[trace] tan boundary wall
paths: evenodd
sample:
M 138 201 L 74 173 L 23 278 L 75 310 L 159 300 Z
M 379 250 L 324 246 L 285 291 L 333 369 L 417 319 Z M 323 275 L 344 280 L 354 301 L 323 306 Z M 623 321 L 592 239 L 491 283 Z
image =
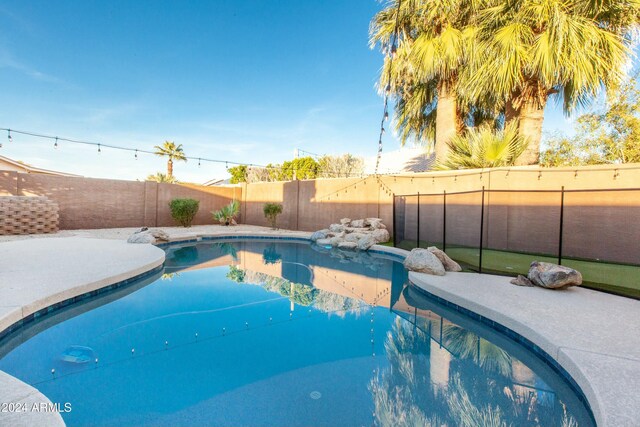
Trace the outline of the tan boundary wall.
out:
M 421 236 L 442 236 L 442 194 L 447 191 L 447 244 L 478 246 L 481 193 L 451 194 L 486 189 L 483 246 L 496 249 L 555 254 L 558 248 L 560 191 L 564 185 L 565 192 L 563 255 L 640 264 L 640 191 L 622 190 L 640 188 L 640 164 L 627 164 L 561 168 L 518 167 L 488 170 L 474 170 L 344 179 L 330 179 L 251 184 L 243 186 L 242 212 L 247 224 L 269 225 L 261 212 L 265 202 L 283 203 L 284 211 L 278 218 L 278 227 L 306 231 L 322 229 L 344 217 L 353 218 L 380 217 L 393 234 L 393 195 L 421 193 Z M 406 198 L 402 227 L 413 228 L 417 220 L 416 197 Z M 528 193 L 521 190 L 550 190 L 554 192 Z M 511 190 L 502 194 L 496 190 Z M 596 191 L 614 189 L 619 191 Z M 595 190 L 577 192 L 573 190 Z
M 58 176 L 20 173 L 13 171 L 0 171 L 0 196 L 45 196 L 59 205 L 59 229 L 86 229 L 148 226 L 148 227 L 176 225 L 171 217 L 168 203 L 175 198 L 193 198 L 200 201 L 199 211 L 194 220 L 194 225 L 214 223 L 210 211 L 217 209 L 230 202 L 234 197 L 240 198 L 241 188 L 208 187 L 159 183 Z
M 68 229 L 174 225 L 167 205 L 172 198 L 192 197 L 201 201 L 200 210 L 193 224 L 213 224 L 210 212 L 235 199 L 241 200 L 241 223 L 268 226 L 262 211 L 265 202 L 282 203 L 284 209 L 277 222 L 279 228 L 310 231 L 324 228 L 344 217 L 352 218 L 381 217 L 393 235 L 393 195 L 421 193 L 421 235 L 437 236 L 442 234 L 442 192 L 447 191 L 447 243 L 474 246 L 479 242 L 478 224 L 481 199 L 479 192 L 454 196 L 450 193 L 484 190 L 554 190 L 556 193 L 510 193 L 486 192 L 485 199 L 484 247 L 554 254 L 557 247 L 559 204 L 559 190 L 565 186 L 564 255 L 604 259 L 640 264 L 640 191 L 620 191 L 640 187 L 640 164 L 627 164 L 564 168 L 518 167 L 488 170 L 474 170 L 360 178 L 311 180 L 252 184 L 233 187 L 211 187 L 27 174 L 0 170 L 0 195 L 46 196 L 60 205 L 60 229 Z M 407 198 L 402 226 L 416 223 L 415 198 Z M 612 192 L 569 192 L 573 190 L 598 190 L 618 189 Z

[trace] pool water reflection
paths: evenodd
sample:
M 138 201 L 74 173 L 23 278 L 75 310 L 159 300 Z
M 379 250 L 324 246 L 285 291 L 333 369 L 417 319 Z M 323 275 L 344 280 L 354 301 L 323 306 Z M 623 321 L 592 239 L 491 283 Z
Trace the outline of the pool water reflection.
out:
M 538 357 L 502 335 L 427 298 L 408 283 L 406 272 L 398 259 L 385 255 L 329 250 L 302 242 L 229 240 L 167 247 L 167 259 L 162 275 L 53 314 L 16 332 L 0 343 L 0 369 L 34 385 L 55 403 L 71 402 L 73 411 L 62 414 L 68 425 L 310 425 L 557 426 L 592 426 L 589 412 L 567 383 Z

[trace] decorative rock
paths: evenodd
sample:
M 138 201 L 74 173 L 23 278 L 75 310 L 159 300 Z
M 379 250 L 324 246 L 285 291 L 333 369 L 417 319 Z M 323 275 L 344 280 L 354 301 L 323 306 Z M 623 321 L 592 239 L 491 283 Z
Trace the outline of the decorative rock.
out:
M 328 229 L 319 230 L 312 234 L 310 239 L 315 242 L 320 246 L 326 247 L 330 245 L 336 247 L 343 243 L 352 243 L 356 244 L 359 250 L 366 250 L 375 244 L 389 241 L 390 237 L 389 233 L 380 218 L 372 218 L 351 220 L 350 218 L 342 218 L 339 224 L 335 223 L 330 225 Z M 354 249 L 352 244 L 341 246 L 346 249 Z
M 365 226 L 365 221 L 364 219 L 360 219 L 358 220 L 353 220 L 350 222 L 350 226 L 354 228 L 364 228 Z
M 145 244 L 151 244 L 155 243 L 156 239 L 150 233 L 146 232 L 138 232 L 133 234 L 129 237 L 127 241 L 128 243 Z
M 440 261 L 443 265 L 446 271 L 458 272 L 463 271 L 461 267 L 458 263 L 453 260 L 443 251 L 434 246 L 432 246 L 427 248 L 427 250 L 434 254 Z
M 382 228 L 386 229 L 386 226 L 381 222 L 383 221 L 379 218 L 366 218 L 365 222 L 365 226 L 369 226 L 373 229 L 378 229 Z
M 310 239 L 315 242 L 319 240 L 320 239 L 325 239 L 327 238 L 327 234 L 322 230 L 314 232 L 311 236 Z
M 370 232 L 372 231 L 368 228 L 362 228 L 346 227 L 345 230 L 345 232 L 350 233 L 361 233 L 365 234 Z
M 340 243 L 339 243 L 337 247 L 340 249 L 342 249 L 355 250 L 358 246 L 358 244 L 356 242 L 344 241 Z
M 442 276 L 445 275 L 445 268 L 436 255 L 426 249 L 416 248 L 415 247 L 405 259 L 404 264 L 405 268 L 411 271 L 420 272 L 429 274 Z
M 169 241 L 169 235 L 164 230 L 156 229 L 157 230 L 153 230 L 149 231 L 149 235 L 150 233 L 156 240 Z
M 366 235 L 359 233 L 349 233 L 351 234 L 346 234 L 344 238 L 346 242 L 357 242 Z
M 382 243 L 386 242 L 390 240 L 390 236 L 389 232 L 385 229 L 375 229 L 372 234 L 372 236 L 376 242 L 377 243 Z
M 331 232 L 338 233 L 343 232 L 345 228 L 343 225 L 339 224 L 332 224 L 328 227 Z
M 374 238 L 371 235 L 367 235 L 358 240 L 357 246 L 359 250 L 367 250 L 376 243 Z
M 582 284 L 582 276 L 578 271 L 567 267 L 544 262 L 539 262 L 535 261 L 531 263 L 527 278 L 535 285 L 550 289 L 555 289 L 564 288 L 572 286 L 578 286 Z
M 518 286 L 533 287 L 534 285 L 528 278 L 522 275 L 518 275 L 517 278 L 511 279 L 510 283 Z
M 339 245 L 339 244 L 344 242 L 344 239 L 341 237 L 337 236 L 330 239 L 329 240 L 331 246 L 336 247 Z

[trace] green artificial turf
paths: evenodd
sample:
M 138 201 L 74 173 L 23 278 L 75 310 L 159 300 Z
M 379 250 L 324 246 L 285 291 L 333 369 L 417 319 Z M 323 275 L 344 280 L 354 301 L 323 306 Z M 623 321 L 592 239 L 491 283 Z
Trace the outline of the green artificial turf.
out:
M 585 286 L 636 298 L 640 298 L 640 266 L 563 258 L 562 265 L 576 269 L 582 274 Z M 489 249 L 483 249 L 482 258 L 482 272 L 513 275 L 522 274 L 526 276 L 532 261 L 541 261 L 553 263 L 558 263 L 558 258 L 554 257 Z M 447 247 L 446 251 L 449 256 L 458 262 L 467 270 L 477 270 L 479 262 L 479 252 L 478 248 L 458 247 Z M 404 241 L 397 246 L 408 250 L 415 247 L 415 241 Z M 434 246 L 421 241 L 420 247 Z

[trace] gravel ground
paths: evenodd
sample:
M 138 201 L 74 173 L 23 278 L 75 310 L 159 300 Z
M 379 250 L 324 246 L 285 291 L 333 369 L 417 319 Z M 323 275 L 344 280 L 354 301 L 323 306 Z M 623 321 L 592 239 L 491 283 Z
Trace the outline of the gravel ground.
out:
M 4 242 L 29 239 L 53 238 L 68 237 L 80 237 L 106 239 L 126 240 L 137 228 L 111 228 L 109 229 L 64 230 L 51 234 L 16 235 L 6 236 L 0 236 L 0 242 Z M 171 236 L 189 234 L 227 234 L 251 231 L 259 234 L 274 231 L 267 227 L 248 225 L 241 225 L 228 227 L 217 225 L 199 225 L 187 228 L 181 227 L 153 227 L 153 229 L 160 229 L 165 231 Z M 305 232 L 298 232 L 289 230 L 279 229 L 278 232 L 284 234 L 298 235 L 305 234 Z

